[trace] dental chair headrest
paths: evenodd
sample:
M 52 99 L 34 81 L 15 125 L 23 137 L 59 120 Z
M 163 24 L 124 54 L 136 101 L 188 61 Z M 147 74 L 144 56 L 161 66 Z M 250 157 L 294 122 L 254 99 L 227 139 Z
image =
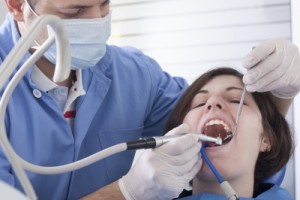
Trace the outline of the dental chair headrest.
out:
M 284 178 L 286 171 L 286 167 L 285 165 L 282 169 L 272 176 L 263 181 L 265 183 L 272 183 L 272 184 L 280 186 Z

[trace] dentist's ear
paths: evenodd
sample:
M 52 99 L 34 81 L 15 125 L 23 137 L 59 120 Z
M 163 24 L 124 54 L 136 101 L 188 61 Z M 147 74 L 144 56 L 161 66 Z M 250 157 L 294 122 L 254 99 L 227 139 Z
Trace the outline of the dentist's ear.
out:
M 14 20 L 19 21 L 23 21 L 23 11 L 22 7 L 23 7 L 24 0 L 5 0 L 5 2 L 9 11 L 12 15 L 14 19 Z

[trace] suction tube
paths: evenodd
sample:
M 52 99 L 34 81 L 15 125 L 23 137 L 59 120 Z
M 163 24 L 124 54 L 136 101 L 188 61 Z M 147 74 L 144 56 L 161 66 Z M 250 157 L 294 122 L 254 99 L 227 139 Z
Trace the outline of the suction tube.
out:
M 239 200 L 239 199 L 236 193 L 229 183 L 226 181 L 224 181 L 222 177 L 214 166 L 209 159 L 207 155 L 205 150 L 206 146 L 204 144 L 201 148 L 200 152 L 202 156 L 202 158 L 207 164 L 216 177 L 219 183 L 221 188 L 225 194 L 227 199 L 230 200 Z

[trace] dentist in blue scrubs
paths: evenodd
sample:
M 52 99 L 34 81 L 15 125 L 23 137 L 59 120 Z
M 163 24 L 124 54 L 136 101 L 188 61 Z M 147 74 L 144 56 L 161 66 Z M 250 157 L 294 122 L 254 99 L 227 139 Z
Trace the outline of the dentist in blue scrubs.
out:
M 26 160 L 38 165 L 53 166 L 70 163 L 116 144 L 148 136 L 163 135 L 166 121 L 175 104 L 187 86 L 185 79 L 173 77 L 163 71 L 156 61 L 134 48 L 122 48 L 105 44 L 110 35 L 111 15 L 108 0 L 5 0 L 9 12 L 0 29 L 0 63 L 4 60 L 14 46 L 36 17 L 43 14 L 52 14 L 62 18 L 70 41 L 72 70 L 68 79 L 57 84 L 52 81 L 56 53 L 54 47 L 50 48 L 40 60 L 28 71 L 15 90 L 8 104 L 5 119 L 6 130 L 11 143 L 18 154 Z M 187 188 L 190 181 L 200 169 L 200 163 L 198 153 L 200 145 L 194 136 L 184 136 L 154 150 L 146 151 L 134 170 L 130 168 L 135 153 L 131 151 L 119 153 L 82 169 L 73 172 L 55 175 L 44 175 L 27 172 L 39 199 L 170 199 L 179 195 L 183 189 Z M 281 47 L 276 40 L 270 42 L 276 48 L 269 52 L 263 47 L 261 53 L 266 53 L 265 62 L 280 63 L 275 71 L 284 71 L 288 67 L 294 70 L 297 65 L 289 63 L 290 57 L 282 56 L 285 51 L 275 55 L 271 53 Z M 4 153 L 0 150 L 0 179 L 22 191 L 22 188 Z M 47 39 L 51 32 L 45 28 L 44 32 L 39 36 L 21 62 L 20 67 L 40 45 Z M 265 71 L 258 76 L 259 80 L 267 77 L 267 83 L 276 75 L 266 76 L 271 69 L 263 66 L 256 68 Z M 176 134 L 190 131 L 187 126 L 178 126 L 167 134 Z M 274 90 L 287 84 L 293 89 L 295 85 L 285 82 L 281 85 L 267 90 Z M 285 110 L 290 104 L 290 100 L 287 104 L 278 102 Z M 290 49 L 294 46 L 285 41 L 282 43 Z M 292 50 L 287 55 L 298 55 L 298 51 Z M 187 159 L 186 154 L 193 155 Z
M 108 46 L 106 42 L 110 35 L 111 16 L 108 0 L 49 0 L 45 1 L 39 0 L 5 0 L 6 4 L 10 12 L 0 29 L 0 62 L 3 61 L 20 38 L 27 30 L 34 19 L 43 14 L 53 14 L 62 18 L 68 35 L 71 47 L 71 53 L 72 71 L 68 79 L 60 83 L 54 83 L 52 79 L 56 52 L 52 46 L 39 61 L 26 74 L 17 87 L 9 102 L 5 118 L 6 130 L 11 143 L 18 154 L 26 160 L 35 164 L 46 166 L 55 166 L 73 162 L 116 144 L 133 140 L 143 137 L 158 135 L 162 135 L 166 120 L 177 100 L 187 86 L 186 80 L 179 78 L 175 78 L 163 71 L 156 61 L 134 48 L 121 48 L 114 46 Z M 118 180 L 129 171 L 135 151 L 127 151 L 112 156 L 82 169 L 69 173 L 54 175 L 44 175 L 28 172 L 29 179 L 33 185 L 39 199 L 74 199 L 95 197 L 99 199 L 120 199 L 124 198 L 119 188 Z M 163 181 L 165 176 L 157 176 L 157 185 L 151 177 L 144 176 L 146 172 L 164 165 L 169 165 L 174 156 L 181 156 L 186 150 L 197 156 L 199 145 L 195 137 L 187 137 L 177 141 L 172 145 L 181 146 L 176 153 L 169 150 L 167 145 L 150 155 L 148 163 L 140 163 L 148 168 L 126 177 L 133 180 L 137 177 L 145 177 L 140 185 L 146 190 L 164 190 L 167 195 L 177 195 L 188 182 L 172 187 Z M 171 182 L 175 182 L 179 175 L 191 179 L 200 168 L 196 157 L 185 162 L 175 163 L 178 167 L 175 171 L 170 170 Z M 23 191 L 20 183 L 1 149 L 0 154 L 0 179 Z M 48 36 L 52 32 L 46 29 L 37 39 L 21 62 L 20 67 Z M 172 157 L 153 162 L 150 157 L 166 156 Z M 185 127 L 176 128 L 172 133 L 187 131 Z M 135 195 L 140 199 L 143 191 Z

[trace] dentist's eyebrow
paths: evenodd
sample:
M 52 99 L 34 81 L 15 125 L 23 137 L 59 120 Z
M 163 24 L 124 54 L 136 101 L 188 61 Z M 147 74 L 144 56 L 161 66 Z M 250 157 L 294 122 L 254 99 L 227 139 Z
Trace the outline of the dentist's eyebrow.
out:
M 63 7 L 61 8 L 64 9 L 76 9 L 85 8 L 89 8 L 94 6 L 93 4 L 89 4 L 83 3 L 84 4 L 79 4 L 71 5 Z M 110 3 L 110 0 L 106 0 L 100 3 L 102 4 L 99 6 L 103 6 Z
M 67 10 L 70 9 L 68 10 L 75 9 L 83 9 L 93 7 L 90 5 L 70 5 L 66 6 L 60 8 L 63 10 Z

